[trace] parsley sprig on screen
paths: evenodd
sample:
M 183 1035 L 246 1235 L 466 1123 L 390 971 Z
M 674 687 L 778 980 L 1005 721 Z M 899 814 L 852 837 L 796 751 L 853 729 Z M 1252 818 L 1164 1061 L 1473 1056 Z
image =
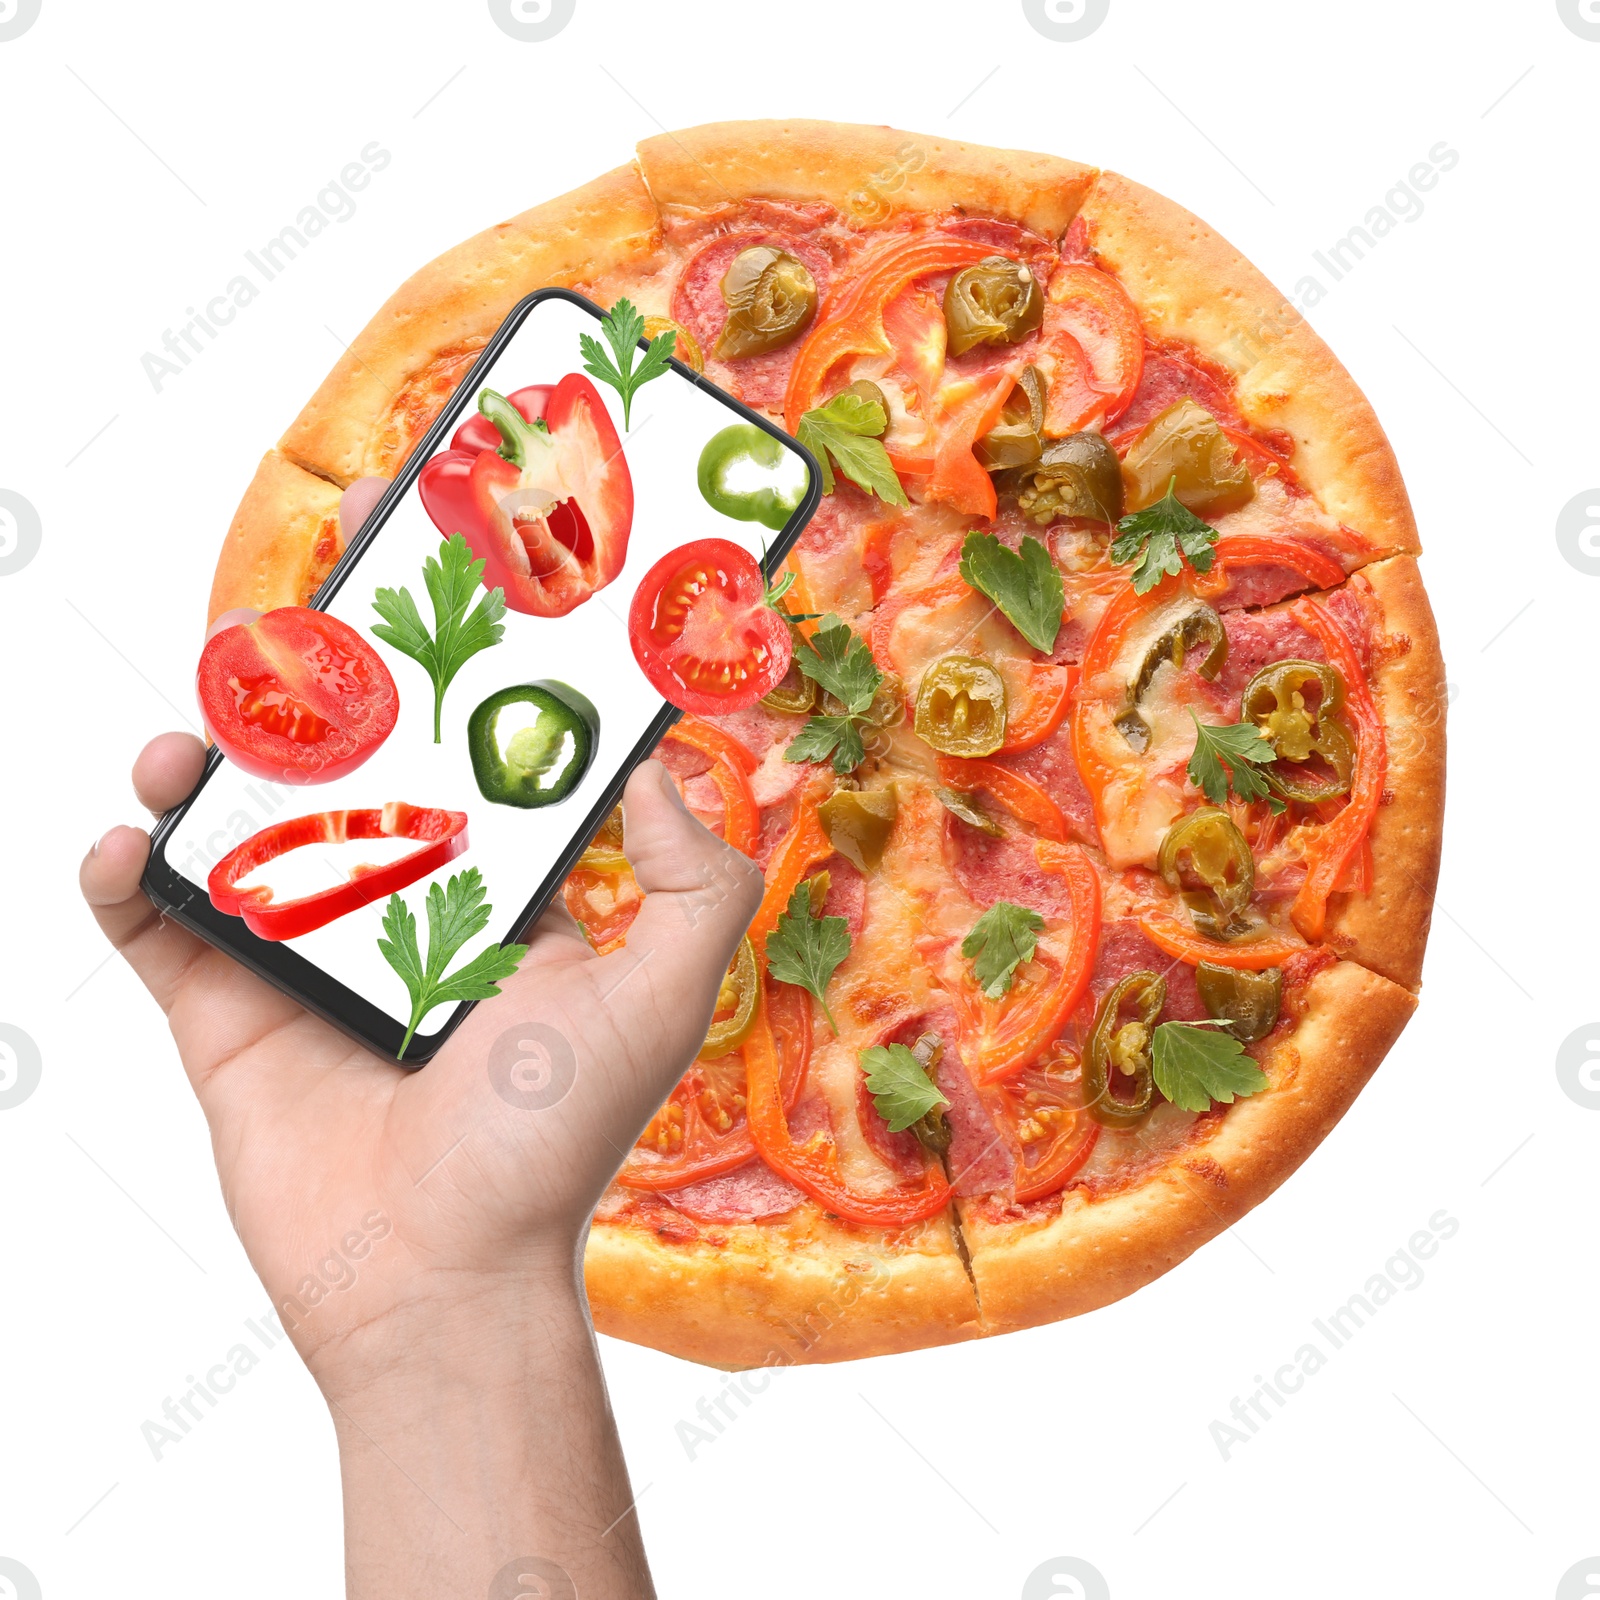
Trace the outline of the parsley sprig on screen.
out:
M 812 907 L 812 881 L 806 879 L 795 888 L 785 912 L 778 917 L 775 928 L 767 937 L 765 949 L 772 977 L 805 989 L 819 1001 L 834 1032 L 838 1031 L 826 998 L 826 987 L 840 964 L 846 959 L 852 946 L 845 917 L 820 915 L 822 906 Z
M 470 868 L 449 878 L 447 886 L 431 885 L 427 894 L 428 949 L 425 961 L 418 947 L 417 920 L 398 893 L 390 897 L 382 923 L 387 939 L 377 940 L 381 952 L 405 984 L 412 1003 L 408 1026 L 396 1058 L 402 1058 L 421 1021 L 437 1005 L 490 998 L 499 993 L 498 982 L 512 976 L 528 947 L 518 944 L 492 945 L 454 972 L 444 970 L 457 952 L 487 927 L 493 908 L 485 902 L 485 890 L 478 869 Z
M 1045 653 L 1053 652 L 1063 613 L 1064 591 L 1060 572 L 1043 543 L 1029 535 L 1022 538 L 1018 552 L 1011 552 L 995 535 L 971 530 L 963 542 L 959 571 L 963 580 L 994 603 L 1029 644 Z
M 906 505 L 909 501 L 890 461 L 881 437 L 888 425 L 883 405 L 848 392 L 837 395 L 824 406 L 803 413 L 795 437 L 815 456 L 821 468 L 824 492 L 831 494 L 835 489 L 835 469 L 855 484 L 889 504 Z
M 1011 987 L 1017 968 L 1034 958 L 1038 934 L 1044 930 L 1044 920 L 1037 912 L 1013 902 L 998 899 L 977 921 L 962 943 L 961 955 L 974 963 L 974 977 L 981 991 L 990 999 L 998 999 Z
M 933 1083 L 928 1072 L 910 1048 L 903 1044 L 871 1047 L 860 1052 L 859 1063 L 865 1075 L 867 1089 L 890 1131 L 897 1133 L 913 1127 L 938 1108 L 948 1106 L 950 1102 Z
M 1272 764 L 1276 755 L 1272 744 L 1252 722 L 1211 726 L 1202 723 L 1190 712 L 1196 728 L 1196 745 L 1187 767 L 1188 776 L 1214 806 L 1225 806 L 1230 786 L 1241 801 L 1267 799 L 1275 812 L 1285 810 L 1283 801 L 1275 796 L 1265 776 L 1256 768 Z
M 1165 1021 L 1153 1031 L 1151 1063 L 1155 1085 L 1170 1103 L 1179 1109 L 1203 1113 L 1214 1103 L 1231 1104 L 1236 1097 L 1247 1097 L 1267 1087 L 1268 1079 L 1240 1042 L 1228 1034 L 1197 1024 Z
M 809 641 L 796 636 L 793 659 L 800 671 L 841 704 L 842 712 L 811 716 L 784 752 L 786 761 L 831 761 L 835 772 L 848 774 L 866 758 L 862 726 L 884 679 L 867 646 L 836 614 L 828 613 Z
M 441 743 L 440 721 L 445 690 L 469 657 L 498 643 L 504 635 L 504 591 L 497 587 L 484 595 L 469 616 L 467 606 L 479 588 L 486 562 L 475 559 L 459 531 L 441 544 L 438 557 L 426 559 L 423 576 L 432 604 L 436 625 L 431 635 L 408 588 L 378 588 L 373 603 L 383 622 L 372 627 L 373 634 L 418 662 L 428 674 L 434 686 L 434 743 Z
M 675 348 L 676 332 L 669 329 L 652 338 L 637 367 L 633 366 L 639 340 L 643 337 L 644 318 L 628 299 L 622 297 L 602 320 L 601 326 L 612 353 L 611 357 L 592 335 L 583 332 L 579 337 L 586 372 L 616 389 L 622 399 L 625 429 L 630 427 L 631 399 L 641 386 L 666 372 Z
M 1183 505 L 1175 495 L 1176 476 L 1172 478 L 1163 500 L 1121 519 L 1110 551 L 1113 562 L 1124 564 L 1139 559 L 1130 576 L 1136 593 L 1145 594 L 1166 575 L 1179 575 L 1186 559 L 1196 572 L 1208 573 L 1213 563 L 1218 532 Z

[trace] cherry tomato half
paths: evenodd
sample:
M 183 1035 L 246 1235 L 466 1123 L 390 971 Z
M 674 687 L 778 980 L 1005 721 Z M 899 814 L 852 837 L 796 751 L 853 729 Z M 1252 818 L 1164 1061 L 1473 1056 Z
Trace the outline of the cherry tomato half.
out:
M 729 540 L 704 539 L 681 546 L 658 561 L 639 584 L 630 607 L 629 634 L 634 655 L 652 685 L 672 704 L 689 712 L 712 715 L 750 707 L 782 680 L 791 663 L 792 645 L 789 622 L 767 602 L 765 578 L 753 557 Z
M 215 633 L 205 645 L 197 672 L 197 694 L 209 736 L 237 766 L 253 775 L 292 785 L 328 782 L 363 764 L 389 736 L 398 718 L 399 698 L 394 680 L 373 647 L 356 630 L 329 614 L 301 607 L 284 607 Z

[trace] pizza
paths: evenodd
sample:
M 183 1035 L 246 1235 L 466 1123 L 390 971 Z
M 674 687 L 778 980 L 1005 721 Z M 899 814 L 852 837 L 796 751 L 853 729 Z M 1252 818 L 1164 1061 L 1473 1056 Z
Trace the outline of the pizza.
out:
M 601 1331 L 720 1367 L 853 1358 L 1002 1333 L 1102 1307 L 1162 1274 L 1272 1193 L 1346 1111 L 1414 1011 L 1437 874 L 1444 780 L 1444 678 L 1411 509 L 1393 454 L 1368 402 L 1324 344 L 1240 253 L 1183 208 L 1123 177 L 1052 157 L 821 121 L 715 124 L 646 140 L 632 163 L 473 238 L 417 273 L 384 305 L 258 469 L 226 537 L 210 611 L 306 604 L 341 553 L 337 497 L 358 476 L 395 473 L 513 305 L 539 286 L 572 286 L 607 307 L 627 297 L 693 366 L 812 446 L 829 490 L 787 562 L 794 665 L 757 705 L 684 717 L 658 751 L 693 811 L 763 866 L 768 893 L 724 984 L 706 1047 L 628 1157 L 595 1217 L 587 1246 L 588 1294 Z M 600 950 L 622 943 L 639 900 L 615 816 L 567 882 L 565 900 Z

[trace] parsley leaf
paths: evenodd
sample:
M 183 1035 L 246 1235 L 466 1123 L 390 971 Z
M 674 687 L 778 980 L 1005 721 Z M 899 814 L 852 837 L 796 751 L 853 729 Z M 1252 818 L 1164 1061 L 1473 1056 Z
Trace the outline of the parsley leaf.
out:
M 859 1060 L 866 1079 L 866 1086 L 890 1131 L 898 1133 L 912 1126 L 937 1108 L 951 1104 L 935 1085 L 911 1049 L 902 1043 L 884 1047 L 870 1047 L 861 1052 Z
M 837 916 L 813 914 L 811 880 L 804 880 L 796 887 L 785 910 L 766 939 L 766 953 L 772 977 L 804 988 L 819 1001 L 836 1035 L 838 1030 L 826 999 L 826 986 L 851 949 L 847 919 Z
M 810 640 L 796 639 L 793 657 L 802 673 L 840 701 L 851 716 L 867 712 L 884 678 L 864 641 L 849 629 L 836 614 L 828 613 Z
M 852 771 L 866 756 L 861 728 L 865 714 L 869 712 L 884 678 L 865 643 L 835 614 L 828 613 L 809 641 L 796 635 L 792 659 L 803 675 L 815 682 L 844 707 L 844 712 L 812 716 L 785 750 L 785 759 L 794 762 L 831 760 L 835 771 L 842 775 Z
M 1063 615 L 1064 595 L 1061 573 L 1042 542 L 1030 536 L 1023 537 L 1019 551 L 1013 554 L 996 536 L 973 529 L 967 534 L 962 547 L 959 574 L 969 585 L 992 601 L 1033 648 L 1048 653 L 1053 651 Z
M 847 392 L 835 396 L 827 405 L 803 413 L 795 437 L 816 457 L 822 472 L 824 491 L 830 494 L 835 491 L 834 468 L 858 486 L 889 504 L 904 505 L 909 503 L 881 439 L 888 422 L 881 404 Z
M 416 919 L 398 893 L 390 897 L 382 923 L 388 939 L 378 939 L 379 950 L 404 982 L 412 1002 L 409 1024 L 396 1058 L 402 1058 L 423 1017 L 440 1004 L 490 998 L 499 993 L 498 981 L 511 977 L 528 947 L 521 945 L 491 945 L 465 965 L 448 974 L 444 970 L 453 956 L 469 941 L 487 927 L 493 908 L 484 902 L 485 888 L 475 866 L 451 877 L 446 888 L 434 883 L 427 892 L 428 952 L 425 962 L 419 951 Z
M 1143 595 L 1156 585 L 1163 575 L 1179 575 L 1185 557 L 1197 572 L 1209 572 L 1213 561 L 1217 531 L 1190 511 L 1175 497 L 1176 476 L 1172 477 L 1166 496 L 1154 505 L 1120 519 L 1110 553 L 1113 561 L 1120 564 L 1141 557 L 1131 576 L 1135 591 Z
M 865 758 L 865 748 L 858 717 L 818 715 L 810 718 L 786 748 L 784 759 L 791 762 L 818 762 L 831 761 L 835 771 L 842 776 L 854 770 Z
M 1276 757 L 1272 744 L 1254 724 L 1246 722 L 1222 725 L 1201 724 L 1191 710 L 1196 729 L 1196 747 L 1186 769 L 1191 782 L 1203 791 L 1212 805 L 1225 806 L 1230 785 L 1240 800 L 1268 799 L 1274 811 L 1283 811 L 1284 803 L 1275 796 L 1264 776 L 1255 770 L 1256 765 L 1270 764 Z
M 469 657 L 500 642 L 504 632 L 504 592 L 499 586 L 486 593 L 469 616 L 466 609 L 482 578 L 486 562 L 475 559 L 459 531 L 440 545 L 438 559 L 428 558 L 424 566 L 424 579 L 432 604 L 436 626 L 431 637 L 409 589 L 378 588 L 373 603 L 383 622 L 372 627 L 373 634 L 418 662 L 429 675 L 434 687 L 434 744 L 441 743 L 440 720 L 445 690 Z
M 668 362 L 675 350 L 676 330 L 667 330 L 651 339 L 638 368 L 632 365 L 644 327 L 644 318 L 628 299 L 622 297 L 602 320 L 601 326 L 616 360 L 610 360 L 597 339 L 587 333 L 579 334 L 580 347 L 585 358 L 584 371 L 618 390 L 623 404 L 625 429 L 630 427 L 631 399 L 640 387 L 668 370 Z
M 1037 912 L 1012 902 L 999 899 L 981 916 L 963 941 L 960 951 L 964 958 L 974 959 L 974 975 L 982 991 L 988 998 L 997 999 L 1011 987 L 1017 967 L 1033 959 L 1038 935 L 1044 929 L 1044 920 Z
M 1164 1022 L 1155 1029 L 1152 1041 L 1152 1066 L 1155 1085 L 1172 1105 L 1191 1112 L 1205 1112 L 1213 1102 L 1231 1104 L 1236 1097 L 1247 1097 L 1267 1087 L 1268 1079 L 1240 1042 L 1228 1034 L 1188 1023 Z

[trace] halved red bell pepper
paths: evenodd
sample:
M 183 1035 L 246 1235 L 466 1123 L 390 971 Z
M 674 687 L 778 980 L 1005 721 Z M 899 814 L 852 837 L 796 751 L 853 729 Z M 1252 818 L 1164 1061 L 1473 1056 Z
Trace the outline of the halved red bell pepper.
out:
M 563 616 L 618 577 L 624 564 L 633 515 L 633 488 L 621 444 L 599 393 L 583 374 L 568 374 L 556 384 L 531 386 L 505 396 L 486 388 L 479 397 L 479 413 L 456 430 L 450 450 L 429 459 L 418 478 L 419 493 L 431 519 L 446 538 L 458 531 L 485 566 L 483 586 L 503 588 L 508 608 L 530 615 Z
M 466 813 L 392 802 L 379 809 L 322 812 L 279 822 L 253 835 L 218 862 L 209 876 L 206 889 L 214 907 L 228 915 L 241 916 L 250 930 L 263 939 L 279 941 L 298 937 L 406 887 L 461 854 L 468 846 Z M 360 865 L 341 883 L 316 893 L 285 901 L 275 901 L 270 887 L 239 888 L 242 879 L 289 851 L 306 846 L 398 837 L 419 842 L 419 849 L 384 866 Z

